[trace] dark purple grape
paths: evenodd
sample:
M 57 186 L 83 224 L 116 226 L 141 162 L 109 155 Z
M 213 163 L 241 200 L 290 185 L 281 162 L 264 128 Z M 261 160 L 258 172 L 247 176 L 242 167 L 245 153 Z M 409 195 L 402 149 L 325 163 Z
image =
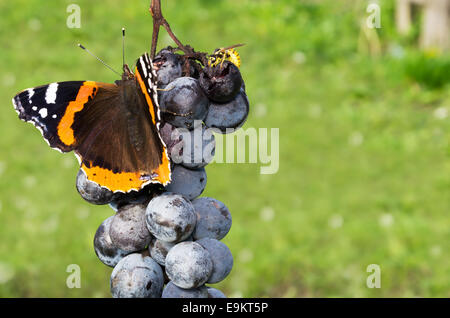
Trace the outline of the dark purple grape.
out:
M 226 278 L 231 271 L 233 266 L 233 257 L 228 247 L 224 243 L 219 241 L 215 239 L 208 238 L 204 238 L 196 241 L 194 241 L 204 247 L 210 254 L 213 265 L 213 267 L 211 275 L 207 281 L 207 283 L 217 283 L 221 281 Z
M 166 257 L 166 263 L 165 270 L 170 280 L 176 285 L 181 288 L 189 289 L 190 288 L 196 288 L 203 285 L 210 277 L 213 269 L 213 265 L 211 257 L 208 251 L 201 245 L 195 242 L 181 242 L 171 248 Z
M 208 294 L 208 298 L 227 298 L 223 292 L 215 288 L 209 287 L 207 287 Z
M 196 199 L 192 202 L 197 218 L 197 223 L 193 235 L 194 239 L 196 240 L 204 238 L 211 238 L 219 240 L 226 236 L 230 229 L 232 224 L 232 217 L 227 207 L 221 201 L 208 197 L 201 197 Z
M 190 129 L 193 129 L 196 119 L 200 123 L 205 117 L 207 113 L 209 105 L 209 101 L 200 87 L 198 80 L 190 77 L 179 77 L 168 84 L 165 88 L 166 91 L 161 92 L 159 101 L 163 120 L 174 126 Z
M 204 190 L 206 186 L 207 180 L 207 175 L 205 169 L 206 168 L 202 168 L 194 170 L 186 168 L 180 165 L 174 165 L 172 172 L 172 180 L 170 184 L 166 188 L 167 191 L 180 194 L 184 196 L 190 200 L 192 200 L 201 195 Z
M 215 139 L 214 135 L 212 131 L 207 129 L 206 125 L 196 126 L 192 132 L 191 130 L 189 135 L 184 133 L 183 136 L 181 148 L 181 165 L 182 165 L 190 169 L 198 169 L 204 167 L 214 159 L 215 149 Z
M 209 294 L 208 295 L 208 290 L 205 286 L 201 286 L 197 288 L 188 289 L 184 289 L 177 286 L 172 282 L 169 282 L 164 289 L 162 294 L 162 298 L 208 298 Z
M 204 68 L 200 74 L 199 82 L 202 89 L 210 100 L 216 103 L 227 103 L 234 99 L 239 92 L 243 82 L 241 74 L 238 67 L 229 61 L 224 61 L 222 65 L 220 64 L 212 67 L 208 66 Z
M 194 229 L 196 221 L 196 216 L 191 202 L 181 195 L 172 193 L 166 193 L 153 198 L 148 205 L 146 210 L 145 217 L 147 228 L 154 236 L 160 240 L 171 243 L 183 241 L 189 237 Z
M 119 208 L 125 205 L 132 204 L 142 204 L 147 205 L 151 198 L 156 195 L 160 193 L 161 191 L 158 186 L 154 185 L 149 185 L 138 191 L 132 191 L 128 193 L 115 193 L 113 199 L 109 204 L 112 209 L 117 212 Z
M 140 251 L 146 248 L 150 242 L 152 236 L 146 226 L 145 219 L 145 213 L 146 205 L 138 204 L 130 204 L 121 207 L 113 217 L 110 228 L 109 234 L 113 244 L 123 250 L 130 252 Z
M 178 243 L 173 243 L 167 242 L 154 238 L 150 243 L 148 249 L 151 257 L 159 264 L 163 266 L 165 266 L 165 259 L 169 250 Z
M 157 55 L 153 61 L 153 65 L 156 70 L 158 82 L 158 87 L 162 88 L 177 78 L 182 77 L 182 64 L 180 56 L 178 54 L 174 54 L 171 50 L 167 49 L 162 49 Z
M 221 104 L 211 103 L 209 109 L 208 113 L 204 121 L 205 125 L 211 128 L 215 128 L 219 129 L 223 133 L 229 133 L 234 131 L 242 126 L 246 120 L 248 116 L 249 110 L 249 102 L 245 93 L 242 89 L 241 92 L 230 102 L 225 104 Z
M 177 128 L 167 123 L 161 128 L 161 135 L 166 145 L 169 157 L 173 163 L 182 165 L 191 169 L 196 169 L 204 167 L 214 159 L 215 149 L 215 138 L 212 130 L 207 129 L 205 125 L 203 124 L 196 126 L 193 130 L 189 130 L 182 128 Z
M 174 126 L 168 123 L 164 123 L 161 127 L 160 132 L 162 138 L 166 146 L 167 152 L 171 160 L 172 160 L 171 155 L 173 151 L 174 147 L 175 147 L 182 142 L 182 138 L 178 129 Z
M 164 280 L 163 273 L 161 267 L 146 253 L 133 253 L 121 259 L 112 272 L 110 281 L 111 293 L 114 298 L 161 298 Z
M 101 205 L 108 204 L 113 200 L 114 194 L 113 192 L 103 187 L 92 181 L 88 180 L 85 173 L 80 169 L 77 175 L 76 180 L 76 186 L 79 193 L 83 199 L 92 204 Z
M 148 249 L 151 256 L 156 262 L 162 266 L 165 266 L 165 259 L 170 249 L 178 243 L 172 243 L 163 241 L 159 239 L 154 238 L 150 243 Z M 193 240 L 192 236 L 190 236 L 184 241 L 193 241 Z
M 125 256 L 130 253 L 120 249 L 112 243 L 109 233 L 112 220 L 114 216 L 112 216 L 103 221 L 99 228 L 98 228 L 94 237 L 94 249 L 97 256 L 101 262 L 108 266 L 113 267 Z

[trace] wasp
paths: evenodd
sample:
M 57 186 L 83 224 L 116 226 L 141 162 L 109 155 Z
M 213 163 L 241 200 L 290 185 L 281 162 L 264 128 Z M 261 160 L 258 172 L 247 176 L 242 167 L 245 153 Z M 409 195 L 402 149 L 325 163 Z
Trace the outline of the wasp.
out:
M 208 66 L 212 67 L 216 66 L 220 64 L 222 67 L 222 65 L 224 61 L 228 61 L 240 68 L 241 62 L 239 53 L 234 48 L 239 47 L 245 45 L 243 44 L 236 44 L 238 45 L 228 46 L 230 47 L 216 49 L 213 54 L 209 56 L 208 61 Z

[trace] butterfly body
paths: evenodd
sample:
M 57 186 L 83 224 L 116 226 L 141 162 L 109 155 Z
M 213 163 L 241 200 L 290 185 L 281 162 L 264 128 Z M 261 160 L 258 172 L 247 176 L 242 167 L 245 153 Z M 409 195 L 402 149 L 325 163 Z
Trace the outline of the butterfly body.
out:
M 53 83 L 22 91 L 13 98 L 13 103 L 20 119 L 34 124 L 41 132 L 44 138 L 51 147 L 62 152 L 74 151 L 87 178 L 114 192 L 138 191 L 150 183 L 169 184 L 171 179 L 170 164 L 165 145 L 159 131 L 161 121 L 156 90 L 156 75 L 147 53 L 139 57 L 134 75 L 126 64 L 121 79 L 113 84 L 90 81 L 74 81 Z
M 134 149 L 138 154 L 142 155 L 144 141 L 144 137 L 141 133 L 139 127 L 139 116 L 145 115 L 146 109 L 145 101 L 138 93 L 138 84 L 135 77 L 131 73 L 127 74 L 127 70 L 124 66 L 125 70 L 121 80 L 118 84 L 119 88 L 120 104 L 122 114 L 126 118 L 129 140 Z M 137 156 L 140 158 L 143 156 Z

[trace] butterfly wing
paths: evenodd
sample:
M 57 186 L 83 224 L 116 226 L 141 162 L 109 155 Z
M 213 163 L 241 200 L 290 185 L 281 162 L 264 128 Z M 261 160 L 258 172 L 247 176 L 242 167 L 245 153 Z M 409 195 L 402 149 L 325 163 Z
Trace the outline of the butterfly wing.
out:
M 58 82 L 27 89 L 17 94 L 12 101 L 20 119 L 31 123 L 40 130 L 44 138 L 51 147 L 62 152 L 68 152 L 74 149 L 78 143 L 75 139 L 74 132 L 72 128 L 76 114 L 89 105 L 94 98 L 99 99 L 112 99 L 117 92 L 117 85 L 90 81 L 69 81 L 67 82 Z
M 160 123 L 159 107 L 157 103 L 156 76 L 148 55 L 144 54 L 138 61 L 134 80 L 121 81 L 118 105 L 122 105 L 119 115 L 110 114 L 106 116 L 96 112 L 106 107 L 97 107 L 96 100 L 94 100 L 91 107 L 84 112 L 80 113 L 80 118 L 75 121 L 80 124 L 90 120 L 96 122 L 95 118 L 100 117 L 103 124 L 99 129 L 89 131 L 86 135 L 79 138 L 84 141 L 75 151 L 81 162 L 81 167 L 89 179 L 116 192 L 127 192 L 131 190 L 138 190 L 150 183 L 168 184 L 171 178 L 170 163 L 166 148 L 159 131 Z M 82 126 L 76 131 L 82 131 Z
M 136 64 L 135 73 L 136 84 L 138 88 L 137 90 L 139 97 L 143 102 L 144 107 L 139 110 L 145 114 L 148 125 L 145 125 L 146 129 L 141 130 L 146 134 L 144 138 L 147 142 L 147 149 L 143 154 L 146 163 L 153 162 L 151 169 L 156 182 L 166 185 L 171 181 L 170 159 L 167 152 L 167 148 L 162 138 L 160 131 L 161 119 L 160 108 L 158 103 L 157 84 L 157 75 L 153 67 L 153 65 L 148 53 L 144 53 L 138 60 Z M 141 119 L 145 117 L 142 115 L 137 118 Z
M 51 147 L 62 152 L 74 151 L 88 179 L 114 192 L 127 192 L 140 189 L 150 183 L 168 184 L 171 178 L 170 163 L 165 145 L 159 133 L 160 117 L 156 89 L 156 76 L 147 53 L 138 60 L 135 79 L 119 82 L 119 85 L 87 81 L 59 82 L 25 90 L 13 97 L 13 104 L 21 119 L 34 124 L 41 132 L 44 138 Z M 132 88 L 131 93 L 124 88 L 124 84 Z

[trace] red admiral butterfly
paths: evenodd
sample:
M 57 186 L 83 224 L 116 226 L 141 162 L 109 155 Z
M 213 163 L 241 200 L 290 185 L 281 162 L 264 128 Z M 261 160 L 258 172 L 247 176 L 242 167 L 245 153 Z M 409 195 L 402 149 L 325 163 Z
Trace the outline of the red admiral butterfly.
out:
M 78 81 L 58 82 L 24 90 L 16 95 L 12 101 L 20 119 L 34 124 L 41 132 L 44 138 L 51 147 L 62 152 L 74 151 L 81 167 L 88 179 L 114 192 L 127 192 L 141 189 L 146 185 L 152 183 L 168 184 L 171 180 L 170 162 L 165 145 L 160 134 L 160 125 L 161 121 L 160 110 L 157 100 L 157 77 L 149 56 L 146 52 L 138 59 L 134 75 L 130 70 L 128 65 L 124 64 L 122 78 L 114 84 L 90 81 Z

